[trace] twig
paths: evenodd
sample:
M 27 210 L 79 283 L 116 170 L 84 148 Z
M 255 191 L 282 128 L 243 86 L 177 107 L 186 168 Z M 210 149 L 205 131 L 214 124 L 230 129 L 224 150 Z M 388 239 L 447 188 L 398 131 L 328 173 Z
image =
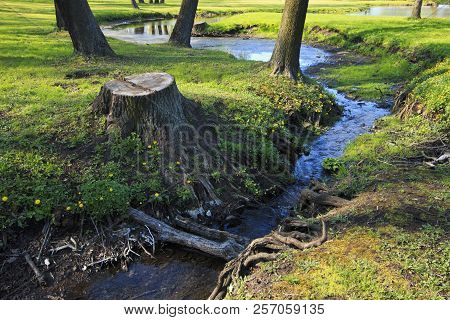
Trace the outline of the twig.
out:
M 40 285 L 45 285 L 46 283 L 42 274 L 36 266 L 27 252 L 24 256 L 24 257 L 26 261 L 29 265 L 35 274 L 38 281 L 39 281 Z

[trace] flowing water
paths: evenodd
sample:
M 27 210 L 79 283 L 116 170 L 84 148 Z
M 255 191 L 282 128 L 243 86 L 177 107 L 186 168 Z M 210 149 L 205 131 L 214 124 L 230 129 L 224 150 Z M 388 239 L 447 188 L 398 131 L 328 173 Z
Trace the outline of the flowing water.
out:
M 80 284 L 72 294 L 72 298 L 95 299 L 203 299 L 207 297 L 215 285 L 216 278 L 223 265 L 219 260 L 169 245 L 154 259 L 144 259 L 132 264 L 127 272 L 114 269 L 99 273 L 88 283 Z M 311 142 L 309 154 L 301 156 L 296 163 L 294 175 L 298 182 L 286 190 L 282 195 L 271 201 L 265 209 L 249 210 L 244 213 L 242 223 L 228 231 L 254 238 L 268 234 L 277 224 L 286 211 L 296 203 L 300 191 L 311 179 L 320 177 L 322 173 L 322 161 L 326 158 L 340 156 L 346 145 L 359 135 L 368 131 L 376 119 L 388 114 L 388 110 L 377 107 L 375 103 L 348 99 L 342 94 L 331 88 L 324 86 L 326 90 L 335 96 L 337 103 L 344 107 L 343 116 L 326 132 Z M 225 51 L 241 59 L 269 61 L 274 45 L 274 41 L 265 39 L 218 38 L 193 38 L 192 42 L 193 48 Z M 166 42 L 169 35 L 153 34 L 152 22 L 147 22 L 143 32 L 138 25 L 105 28 L 106 34 L 119 39 L 141 43 L 160 43 L 163 36 Z M 325 62 L 332 56 L 327 51 L 304 45 L 301 50 L 301 67 L 306 74 L 309 66 Z M 172 20 L 157 22 L 165 32 L 164 23 L 173 24 Z

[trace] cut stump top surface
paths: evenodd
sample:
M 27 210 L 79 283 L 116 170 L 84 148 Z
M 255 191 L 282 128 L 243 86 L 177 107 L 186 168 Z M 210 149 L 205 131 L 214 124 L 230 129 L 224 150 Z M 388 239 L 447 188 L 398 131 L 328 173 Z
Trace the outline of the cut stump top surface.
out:
M 110 90 L 112 94 L 116 95 L 131 96 L 142 96 L 151 94 L 157 92 L 161 91 L 169 87 L 175 83 L 174 77 L 169 74 L 165 73 L 146 73 L 142 74 L 134 75 L 126 77 L 122 80 L 113 80 L 106 83 L 105 87 Z

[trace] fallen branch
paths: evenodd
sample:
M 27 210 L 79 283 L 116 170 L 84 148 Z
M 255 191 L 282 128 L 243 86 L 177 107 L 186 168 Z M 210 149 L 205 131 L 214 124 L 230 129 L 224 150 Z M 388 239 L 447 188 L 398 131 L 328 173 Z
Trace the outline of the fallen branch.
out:
M 195 249 L 216 257 L 229 261 L 236 257 L 245 247 L 233 238 L 229 237 L 221 242 L 208 239 L 176 229 L 161 221 L 148 215 L 141 211 L 132 208 L 129 211 L 130 216 L 135 220 L 149 227 L 152 231 L 156 233 L 157 237 L 160 241 L 179 245 Z
M 46 282 L 43 275 L 42 274 L 36 266 L 32 259 L 28 253 L 27 252 L 24 256 L 24 257 L 26 261 L 33 271 L 40 285 L 46 285 Z
M 191 219 L 179 216 L 176 216 L 174 220 L 174 224 L 178 227 L 183 229 L 189 232 L 206 238 L 211 240 L 220 241 L 226 241 L 231 238 L 235 240 L 236 242 L 245 246 L 251 241 L 247 238 L 224 231 L 209 228 L 198 224 Z

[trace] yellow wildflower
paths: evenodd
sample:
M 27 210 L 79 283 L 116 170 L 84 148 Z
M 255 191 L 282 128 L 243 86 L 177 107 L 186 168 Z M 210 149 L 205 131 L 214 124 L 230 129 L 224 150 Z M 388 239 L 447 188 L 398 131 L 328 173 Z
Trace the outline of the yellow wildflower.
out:
M 83 208 L 84 206 L 85 205 L 81 202 L 79 202 L 78 206 L 80 207 L 78 208 Z
M 159 193 L 155 193 L 154 195 L 157 199 L 160 195 Z
M 3 196 L 2 199 L 3 202 L 7 202 L 8 201 L 8 197 L 7 196 Z
M 71 207 L 69 206 L 67 206 L 66 209 L 66 211 L 71 211 Z
M 113 192 L 113 188 L 111 186 L 109 189 L 109 192 Z
M 37 199 L 34 201 L 35 205 L 40 205 L 41 204 L 41 200 L 39 199 Z

